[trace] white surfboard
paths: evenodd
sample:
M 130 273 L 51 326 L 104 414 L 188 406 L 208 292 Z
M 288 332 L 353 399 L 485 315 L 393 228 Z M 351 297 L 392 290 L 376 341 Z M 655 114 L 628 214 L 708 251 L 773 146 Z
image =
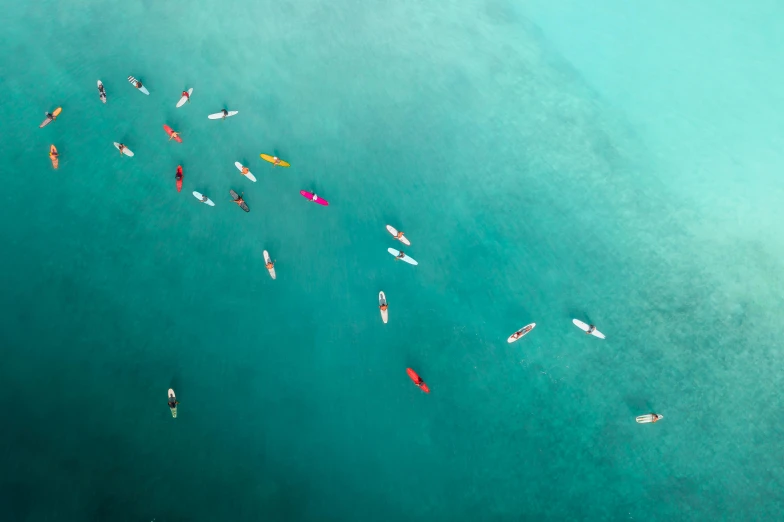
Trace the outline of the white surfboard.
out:
M 194 197 L 198 199 L 199 201 L 208 205 L 209 206 L 215 206 L 214 202 L 205 196 L 200 193 L 196 191 L 193 191 L 193 193 Z
M 104 104 L 107 102 L 107 97 L 102 83 L 99 79 L 97 82 L 97 86 L 99 91 L 99 97 Z
M 132 157 L 133 157 L 134 153 L 126 146 L 125 145 L 122 152 L 127 156 Z M 114 142 L 114 146 L 119 150 L 120 150 L 120 143 L 116 142 Z
M 385 293 L 381 290 L 378 297 L 379 301 L 379 307 L 380 307 L 387 304 Z M 385 310 L 380 309 L 381 317 L 384 324 L 387 324 L 388 320 L 388 310 L 389 309 Z
M 212 114 L 208 115 L 208 119 L 216 120 L 217 119 L 222 119 L 226 117 L 230 117 L 235 115 L 238 114 L 238 111 L 228 111 L 228 114 L 224 115 L 224 113 L 222 112 Z
M 168 392 L 168 398 L 167 403 L 173 399 L 176 401 L 176 397 L 174 392 L 173 389 L 169 389 Z M 177 406 L 176 403 L 174 407 L 170 406 L 170 410 L 173 418 L 177 418 Z
M 192 93 L 193 92 L 193 88 L 191 88 L 187 90 L 189 96 L 186 96 L 182 96 L 176 105 L 176 109 L 184 105 L 189 99 L 189 97 Z
M 416 261 L 412 258 L 407 255 L 404 255 L 401 260 L 413 265 L 418 265 L 418 262 Z M 388 252 L 392 255 L 396 257 L 401 253 L 397 250 L 392 248 L 388 248 Z
M 249 171 L 247 173 L 243 175 L 249 179 L 253 182 L 257 181 L 254 175 Z M 235 162 L 235 165 L 242 174 L 242 169 L 245 167 L 239 162 Z
M 577 319 L 573 319 L 573 324 L 585 332 L 588 333 L 590 326 L 583 322 Z M 605 339 L 605 335 L 598 330 L 594 329 L 594 331 L 590 334 L 596 337 L 601 339 Z
M 386 228 L 391 235 L 400 241 L 407 246 L 410 246 L 410 242 L 405 236 L 401 236 L 399 239 L 397 236 L 399 232 L 393 227 L 389 225 L 386 225 Z
M 536 324 L 537 323 L 531 323 L 527 325 L 508 337 L 507 342 L 512 343 L 520 339 L 532 331 Z
M 271 262 L 271 259 L 267 250 L 264 250 L 263 252 L 264 262 L 265 260 L 265 265 Z M 275 280 L 276 278 L 276 273 L 273 265 L 273 268 L 268 268 L 268 271 L 272 279 Z
M 647 414 L 636 417 L 636 423 L 652 423 L 657 422 L 663 418 L 663 415 L 657 414 Z

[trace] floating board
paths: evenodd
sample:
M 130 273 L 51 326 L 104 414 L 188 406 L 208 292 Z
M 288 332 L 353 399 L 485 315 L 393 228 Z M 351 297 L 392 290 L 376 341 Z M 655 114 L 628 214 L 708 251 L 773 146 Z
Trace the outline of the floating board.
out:
M 167 125 L 163 124 L 163 128 L 167 134 L 171 138 L 173 133 L 175 132 L 172 128 Z M 178 135 L 173 138 L 173 139 L 179 143 L 182 143 L 182 140 L 179 135 Z
M 276 163 L 275 157 L 265 154 L 260 154 L 260 157 L 264 160 L 268 162 L 273 164 L 273 166 L 288 167 L 290 167 L 290 164 L 278 158 Z
M 407 368 L 407 373 L 409 377 L 420 389 L 426 393 L 430 392 L 429 388 L 426 384 L 416 372 L 412 368 Z
M 196 191 L 193 191 L 193 196 L 197 198 L 200 202 L 207 204 L 209 206 L 215 206 L 214 202 L 205 196 L 200 193 Z
M 379 307 L 380 307 L 387 304 L 385 293 L 381 291 L 378 296 L 379 302 Z M 380 308 L 380 311 L 383 323 L 387 325 L 388 319 L 388 309 L 386 310 L 381 310 Z
M 400 258 L 399 260 L 405 261 L 407 263 L 417 266 L 418 264 L 419 263 L 407 255 L 404 254 L 404 257 Z M 397 250 L 392 248 L 388 248 L 388 252 L 392 255 L 396 257 L 401 253 Z
M 107 98 L 105 90 L 101 81 L 99 80 L 97 81 L 97 85 L 99 92 L 99 97 L 104 104 L 107 102 Z
M 520 339 L 532 331 L 536 324 L 537 323 L 532 323 L 527 325 L 508 337 L 507 342 L 512 343 Z
M 326 200 L 314 194 L 304 190 L 300 190 L 300 194 L 307 199 L 324 206 L 328 206 L 330 204 Z
M 243 175 L 249 179 L 253 182 L 257 181 L 254 175 L 249 171 L 247 173 L 243 174 L 242 173 L 242 171 L 244 167 L 241 163 L 235 161 L 235 165 L 240 172 Z
M 263 254 L 265 265 L 271 262 L 271 260 L 269 254 L 267 250 L 263 250 Z M 275 270 L 273 265 L 273 268 L 268 268 L 268 271 L 272 279 L 274 280 L 276 279 L 276 275 Z
M 134 77 L 129 75 L 128 79 L 129 83 L 130 83 L 136 88 L 146 95 L 150 94 L 148 90 L 142 85 L 139 87 L 136 86 L 137 82 L 141 84 L 141 82 Z
M 240 198 L 240 197 L 235 191 L 231 190 L 230 189 L 230 194 L 234 201 L 237 202 Z M 249 208 L 246 203 L 245 204 L 244 201 L 239 205 L 245 212 L 249 212 Z
M 176 175 L 175 176 L 177 192 L 181 192 L 183 179 L 183 170 L 181 165 L 177 167 Z
M 663 415 L 657 414 L 647 414 L 636 417 L 636 423 L 654 423 L 663 418 Z
M 410 246 L 410 242 L 405 236 L 401 236 L 399 239 L 397 236 L 399 232 L 398 230 L 397 230 L 393 227 L 389 225 L 386 225 L 386 228 L 391 235 L 400 241 L 407 246 Z
M 167 405 L 172 399 L 176 402 L 174 407 L 169 406 L 173 418 L 177 418 L 177 408 L 176 397 L 174 392 L 172 388 L 168 390 L 168 394 Z
M 235 115 L 238 114 L 238 111 L 228 111 L 228 114 L 224 116 L 223 112 L 216 113 L 208 115 L 208 119 L 216 120 L 217 119 L 224 119 L 224 117 L 230 117 Z
M 193 88 L 191 88 L 187 90 L 188 96 L 182 96 L 181 98 L 176 105 L 177 109 L 178 108 L 182 106 L 188 101 L 189 101 L 189 98 L 193 91 Z
M 573 319 L 573 324 L 582 330 L 587 333 L 590 329 L 589 325 L 577 319 Z M 590 334 L 596 337 L 601 339 L 605 339 L 605 335 L 598 331 L 599 330 L 595 330 Z
M 53 111 L 52 115 L 53 117 L 48 116 L 48 113 L 46 113 L 46 117 L 44 121 L 39 125 L 39 128 L 42 128 L 48 125 L 56 119 L 62 111 L 62 107 L 58 107 Z
M 58 169 L 59 165 L 59 158 L 57 154 L 58 154 L 56 147 L 52 144 L 51 146 L 50 144 L 50 151 L 49 155 L 52 165 L 54 169 Z
M 122 151 L 126 156 L 133 157 L 134 153 L 126 146 L 125 146 Z M 114 142 L 114 145 L 119 151 L 120 147 L 120 143 L 116 142 Z

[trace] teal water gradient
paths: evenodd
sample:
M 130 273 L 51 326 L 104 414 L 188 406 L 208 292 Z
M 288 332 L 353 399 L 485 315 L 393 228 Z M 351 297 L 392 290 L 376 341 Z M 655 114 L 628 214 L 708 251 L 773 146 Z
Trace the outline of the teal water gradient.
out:
M 11 20 L 3 32 L 0 164 L 2 233 L 0 327 L 3 334 L 0 519 L 25 521 L 404 520 L 776 520 L 781 510 L 781 318 L 781 211 L 782 125 L 780 5 L 762 1 L 744 9 L 668 1 L 639 6 L 612 0 L 579 7 L 567 3 L 472 1 L 452 5 L 417 2 L 109 2 L 45 2 L 6 6 Z M 407 231 L 417 268 L 392 261 L 387 222 Z M 570 318 L 594 321 L 609 337 L 603 342 L 579 334 Z M 433 390 L 426 397 L 404 375 L 407 365 L 417 369 Z M 292 162 L 292 169 L 273 170 L 257 156 L 270 151 Z M 514 346 L 504 342 L 509 333 L 533 320 L 538 328 Z M 173 421 L 164 402 L 170 385 L 181 399 L 179 418 Z M 383 326 L 376 307 L 379 289 L 390 299 L 390 323 Z M 298 190 L 311 188 L 331 202 L 328 209 L 307 203 Z M 246 192 L 250 215 L 229 204 L 228 189 Z M 653 410 L 666 415 L 656 426 L 638 426 L 633 417 Z M 260 256 L 266 248 L 277 261 L 278 280 L 270 281 Z M 59 121 L 39 131 L 43 111 L 64 107 Z M 232 162 L 246 162 L 259 180 L 255 185 L 240 177 Z M 205 119 L 224 106 L 241 114 L 222 123 Z M 60 170 L 52 172 L 46 153 L 51 142 L 61 151 Z M 152 95 L 143 97 L 126 82 L 129 73 L 143 80 Z M 164 122 L 183 133 L 184 144 L 166 142 Z M 180 91 L 194 86 L 193 103 L 175 110 Z M 121 159 L 111 142 L 125 142 L 137 156 Z M 182 194 L 173 188 L 176 165 L 186 169 Z M 193 189 L 211 196 L 217 207 L 198 205 Z M 108 88 L 108 105 L 98 102 L 96 79 Z

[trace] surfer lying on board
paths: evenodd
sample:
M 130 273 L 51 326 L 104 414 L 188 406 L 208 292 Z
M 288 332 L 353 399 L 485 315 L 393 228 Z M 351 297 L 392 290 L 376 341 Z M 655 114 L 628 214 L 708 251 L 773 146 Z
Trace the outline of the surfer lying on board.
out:
M 235 203 L 239 205 L 237 206 L 241 206 L 245 203 L 243 197 L 242 199 L 242 194 L 240 194 L 237 199 L 233 201 Z
M 593 325 L 589 325 L 589 327 L 587 331 L 585 331 L 585 333 L 590 335 L 591 334 L 595 331 L 596 331 L 596 327 Z
M 654 423 L 655 423 L 663 417 L 657 414 L 652 414 L 652 418 L 651 422 Z
M 134 85 L 137 89 L 141 89 L 143 86 L 142 82 L 137 79 L 135 84 Z
M 170 134 L 169 141 L 170 141 L 173 139 L 179 138 L 181 134 L 175 131 L 172 131 L 171 136 Z
M 54 150 L 49 153 L 49 155 L 50 159 L 54 160 L 58 158 L 59 157 L 59 153 L 55 150 Z
M 523 336 L 525 334 L 529 332 L 532 328 L 531 327 L 528 327 L 516 332 L 512 335 L 512 338 L 516 340 Z
M 274 262 L 272 261 L 269 262 L 265 264 L 267 265 L 265 265 L 268 270 L 270 270 L 274 268 Z

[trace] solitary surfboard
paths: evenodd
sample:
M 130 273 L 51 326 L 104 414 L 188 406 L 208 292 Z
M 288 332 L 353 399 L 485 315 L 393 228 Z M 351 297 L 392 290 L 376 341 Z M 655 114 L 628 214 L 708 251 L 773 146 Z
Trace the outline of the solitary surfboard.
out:
M 214 202 L 207 197 L 196 191 L 193 191 L 193 196 L 196 198 L 201 202 L 209 206 L 215 206 Z
M 186 91 L 188 94 L 188 96 L 182 96 L 176 105 L 176 109 L 182 106 L 188 101 L 189 101 L 189 98 L 193 91 L 193 88 L 191 88 Z
M 225 114 L 222 112 L 212 114 L 208 115 L 208 119 L 216 120 L 217 119 L 222 119 L 233 116 L 239 113 L 237 112 L 239 111 L 227 111 L 227 114 L 223 115 Z
M 237 167 L 241 174 L 248 178 L 249 179 L 253 182 L 257 181 L 254 175 L 249 171 L 247 173 L 243 173 L 242 171 L 244 167 L 240 162 L 235 162 L 235 166 Z
M 508 337 L 507 342 L 511 344 L 512 343 L 520 339 L 529 333 L 537 325 L 534 323 L 530 323 L 532 324 L 527 325 Z
M 267 250 L 263 250 L 263 254 L 265 265 L 271 262 L 271 259 Z M 268 268 L 268 271 L 272 279 L 275 280 L 276 278 L 276 273 L 273 265 L 273 268 Z
M 379 307 L 387 304 L 385 293 L 382 291 L 380 291 L 378 297 L 379 303 Z M 388 320 L 388 309 L 384 310 L 385 309 L 380 309 L 381 317 L 384 324 L 387 324 Z
M 573 319 L 573 324 L 582 330 L 587 333 L 591 327 L 583 322 L 577 319 Z M 596 329 L 590 334 L 596 337 L 601 339 L 605 339 L 605 335 Z
M 290 167 L 289 163 L 284 161 L 274 157 L 267 154 L 260 154 L 261 158 L 266 161 L 273 164 L 273 166 Z
M 125 146 L 122 151 L 126 156 L 133 157 L 134 153 L 126 146 Z M 114 142 L 114 146 L 119 150 L 120 150 L 120 143 L 116 142 Z
M 388 248 L 388 252 L 392 255 L 396 257 L 396 258 L 405 262 L 416 266 L 419 263 L 407 255 L 404 254 L 402 258 L 398 258 L 398 257 L 401 253 L 401 252 L 397 250 L 392 248 Z

